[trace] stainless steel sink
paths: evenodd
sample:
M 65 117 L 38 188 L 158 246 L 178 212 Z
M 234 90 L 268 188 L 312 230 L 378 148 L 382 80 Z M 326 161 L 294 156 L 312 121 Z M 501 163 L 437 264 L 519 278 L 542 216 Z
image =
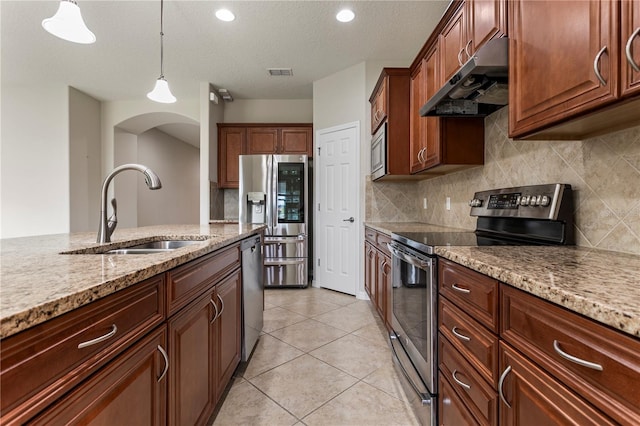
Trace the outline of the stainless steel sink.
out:
M 167 252 L 202 242 L 198 240 L 162 240 L 160 241 L 156 241 L 110 250 L 101 254 L 121 254 L 125 255 L 132 254 L 150 254 Z

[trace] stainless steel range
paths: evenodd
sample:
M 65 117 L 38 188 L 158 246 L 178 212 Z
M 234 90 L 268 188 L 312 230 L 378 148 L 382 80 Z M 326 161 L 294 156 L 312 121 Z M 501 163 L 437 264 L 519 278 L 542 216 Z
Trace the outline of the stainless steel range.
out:
M 392 272 L 392 330 L 390 337 L 396 367 L 405 381 L 408 395 L 412 395 L 414 410 L 423 424 L 437 425 L 437 350 L 438 308 L 437 258 L 434 252 L 436 246 L 530 245 L 574 244 L 573 225 L 573 199 L 571 186 L 563 183 L 507 188 L 477 192 L 469 203 L 471 215 L 478 218 L 475 232 L 394 232 L 389 247 L 393 257 Z

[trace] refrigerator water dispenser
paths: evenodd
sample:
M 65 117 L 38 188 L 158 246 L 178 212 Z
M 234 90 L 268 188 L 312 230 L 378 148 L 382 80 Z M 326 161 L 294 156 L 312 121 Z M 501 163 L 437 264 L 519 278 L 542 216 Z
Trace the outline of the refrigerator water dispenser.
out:
M 265 223 L 265 216 L 266 194 L 262 192 L 247 192 L 247 201 L 248 223 L 255 224 L 261 224 Z

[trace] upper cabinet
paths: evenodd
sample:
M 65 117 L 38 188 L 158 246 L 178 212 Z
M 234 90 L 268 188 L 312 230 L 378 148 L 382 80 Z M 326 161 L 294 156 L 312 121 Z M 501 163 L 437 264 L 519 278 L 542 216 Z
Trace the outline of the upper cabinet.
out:
M 533 139 L 578 139 L 637 125 L 640 119 L 640 8 L 639 1 L 613 1 L 607 0 L 584 2 L 565 1 L 549 2 L 537 2 L 518 0 L 509 3 L 510 57 L 509 129 L 511 137 Z
M 467 0 L 459 3 L 459 7 L 455 13 L 448 21 L 440 35 L 441 72 L 442 82 L 448 81 L 465 62 L 484 44 L 491 39 L 504 36 L 507 32 L 506 4 L 505 0 Z
M 240 124 L 218 123 L 218 184 L 220 188 L 239 188 L 239 156 L 246 154 L 270 154 L 293 155 L 307 155 L 311 157 L 313 152 L 312 124 L 308 123 L 294 124 Z
M 370 98 L 371 112 L 372 134 L 378 130 L 383 123 L 387 123 L 386 132 L 386 141 L 376 145 L 380 151 L 372 152 L 373 157 L 386 164 L 386 174 L 379 178 L 388 179 L 393 179 L 399 176 L 408 176 L 410 172 L 409 162 L 410 156 L 409 114 L 410 102 L 410 72 L 408 68 L 384 68 L 381 73 Z

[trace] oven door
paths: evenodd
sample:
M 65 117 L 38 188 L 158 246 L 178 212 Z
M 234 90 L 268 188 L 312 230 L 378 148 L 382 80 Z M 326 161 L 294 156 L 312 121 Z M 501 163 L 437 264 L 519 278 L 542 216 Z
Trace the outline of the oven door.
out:
M 392 306 L 393 310 L 392 327 L 399 341 L 431 394 L 437 394 L 437 281 L 436 258 L 418 252 L 400 243 L 394 241 L 388 245 L 393 257 L 392 270 Z

